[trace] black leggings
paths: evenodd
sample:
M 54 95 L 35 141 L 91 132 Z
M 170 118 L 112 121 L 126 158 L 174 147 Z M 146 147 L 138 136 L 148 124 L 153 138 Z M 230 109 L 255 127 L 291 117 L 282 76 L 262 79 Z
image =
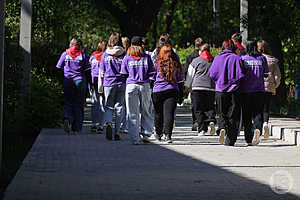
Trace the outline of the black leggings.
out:
M 193 90 L 191 94 L 191 97 L 193 105 L 194 110 L 198 124 L 198 132 L 203 131 L 207 132 L 208 128 L 208 123 L 212 122 L 216 123 L 215 116 L 215 104 L 214 106 L 215 100 L 215 93 L 214 91 L 202 90 Z
M 165 90 L 167 91 L 153 93 L 152 95 L 152 99 L 155 111 L 155 117 L 154 121 L 155 125 L 155 130 L 158 135 L 162 135 L 163 133 L 167 135 L 171 136 L 172 134 L 174 119 L 174 114 L 176 109 L 177 103 L 178 94 L 177 90 Z
M 263 122 L 268 122 L 269 120 L 269 115 L 270 105 L 272 94 L 271 92 L 266 92 L 264 96 L 264 107 L 263 112 L 264 110 L 263 115 Z
M 241 93 L 241 100 L 243 120 L 244 129 L 245 135 L 245 139 L 247 143 L 251 143 L 253 136 L 253 130 L 255 129 L 259 129 L 262 134 L 263 117 L 264 97 L 264 92 L 254 92 L 252 93 Z

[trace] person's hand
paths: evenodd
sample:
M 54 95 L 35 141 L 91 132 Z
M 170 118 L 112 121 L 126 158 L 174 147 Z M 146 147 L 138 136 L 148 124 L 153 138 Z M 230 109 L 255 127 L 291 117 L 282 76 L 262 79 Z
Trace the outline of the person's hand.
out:
M 103 94 L 104 92 L 103 86 L 102 86 L 98 88 L 98 93 Z

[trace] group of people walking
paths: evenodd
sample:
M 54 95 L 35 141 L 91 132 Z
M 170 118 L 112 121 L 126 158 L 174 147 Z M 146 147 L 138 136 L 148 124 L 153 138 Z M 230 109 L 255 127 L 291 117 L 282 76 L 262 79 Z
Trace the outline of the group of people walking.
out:
M 102 41 L 98 44 L 97 49 L 90 58 L 82 51 L 83 47 L 80 38 L 73 38 L 70 43 L 70 47 L 62 54 L 56 67 L 64 69 L 64 94 L 65 98 L 63 112 L 64 129 L 67 134 L 73 132 L 78 135 L 82 129 L 86 92 L 86 88 L 89 88 L 92 106 L 91 115 L 92 121 L 91 132 L 104 133 L 108 140 L 121 140 L 120 132 L 129 132 L 132 143 L 137 145 L 150 142 L 149 137 L 153 134 L 158 141 L 173 142 L 172 137 L 177 104 L 182 104 L 184 99 L 184 93 L 191 93 L 193 120 L 193 130 L 197 130 L 200 135 L 204 135 L 208 132 L 212 134 L 218 133 L 220 143 L 225 145 L 234 146 L 237 138 L 241 113 L 245 132 L 245 139 L 248 145 L 257 145 L 263 128 L 266 136 L 268 132 L 268 115 L 271 96 L 276 90 L 280 82 L 280 72 L 278 68 L 277 59 L 272 56 L 267 41 L 248 41 L 245 49 L 240 43 L 240 34 L 235 34 L 231 39 L 223 41 L 222 52 L 213 58 L 210 53 L 210 46 L 200 38 L 195 39 L 195 52 L 187 57 L 187 61 L 183 70 L 179 57 L 171 42 L 169 34 L 162 34 L 158 40 L 156 49 L 152 52 L 147 51 L 146 39 L 136 35 L 130 40 L 114 32 L 107 41 Z M 215 119 L 218 113 L 218 120 Z

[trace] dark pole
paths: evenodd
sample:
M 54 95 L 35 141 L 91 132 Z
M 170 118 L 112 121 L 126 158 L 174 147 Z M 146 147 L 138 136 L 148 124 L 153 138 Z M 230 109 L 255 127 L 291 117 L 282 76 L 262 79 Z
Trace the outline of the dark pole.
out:
M 2 175 L 2 157 L 3 139 L 3 95 L 4 73 L 4 38 L 5 34 L 4 32 L 5 28 L 4 24 L 5 20 L 5 0 L 2 0 L 0 4 L 0 14 L 1 12 L 0 19 L 0 178 Z

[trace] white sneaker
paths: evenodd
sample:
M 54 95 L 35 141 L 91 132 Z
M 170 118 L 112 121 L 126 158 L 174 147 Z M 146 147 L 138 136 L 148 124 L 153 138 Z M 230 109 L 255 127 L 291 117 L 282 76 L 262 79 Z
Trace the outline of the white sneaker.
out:
M 225 139 L 226 131 L 225 129 L 221 129 L 220 133 L 219 142 L 220 144 L 224 144 L 225 143 Z
M 200 131 L 200 133 L 198 133 L 198 136 L 205 136 L 205 131 L 201 130 L 203 131 Z
M 264 138 L 269 138 L 269 127 L 267 122 L 264 122 L 263 126 L 264 134 Z
M 254 135 L 252 141 L 252 145 L 255 146 L 259 144 L 260 140 L 260 130 L 259 129 L 255 129 L 254 131 Z
M 215 126 L 214 122 L 210 122 L 209 125 L 210 130 L 209 131 L 210 135 L 214 135 L 216 132 Z

